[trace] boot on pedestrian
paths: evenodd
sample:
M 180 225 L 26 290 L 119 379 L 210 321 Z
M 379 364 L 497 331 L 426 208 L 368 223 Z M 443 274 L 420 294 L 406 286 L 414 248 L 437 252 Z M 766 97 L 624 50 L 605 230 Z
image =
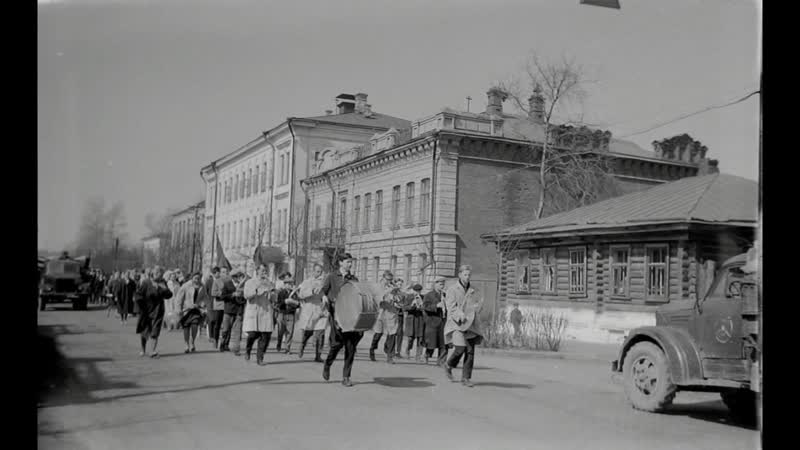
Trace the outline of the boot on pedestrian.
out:
M 369 357 L 371 361 L 376 361 L 375 354 L 375 349 L 370 349 L 369 352 Z
M 352 387 L 353 385 L 349 377 L 345 377 L 342 381 L 342 385 L 346 387 Z

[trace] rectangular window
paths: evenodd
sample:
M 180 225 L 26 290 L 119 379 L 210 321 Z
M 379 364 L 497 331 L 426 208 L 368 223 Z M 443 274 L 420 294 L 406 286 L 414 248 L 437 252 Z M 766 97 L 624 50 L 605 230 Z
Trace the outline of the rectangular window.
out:
M 529 251 L 519 251 L 516 256 L 516 278 L 516 292 L 529 292 L 530 288 L 530 278 L 529 255 Z
M 224 240 L 225 244 L 225 248 L 230 248 L 232 240 L 231 239 L 231 228 L 230 223 L 226 223 L 224 228 L 225 232 L 224 231 L 225 236 Z
M 234 190 L 233 197 L 233 201 L 234 201 L 238 200 L 239 184 L 239 175 L 236 175 L 235 178 Z
M 556 266 L 555 249 L 551 248 L 547 248 L 541 250 L 541 270 L 540 274 L 541 284 L 541 292 L 555 293 L 556 289 Z
M 231 225 L 231 243 L 230 247 L 232 248 L 236 246 L 237 240 L 237 223 L 234 221 Z
M 246 197 L 250 197 L 252 193 L 252 169 L 248 169 L 247 179 L 245 193 L 246 191 Z
M 370 231 L 370 218 L 371 212 L 372 194 L 368 193 L 364 195 L 364 208 L 363 221 L 363 225 L 362 230 L 366 233 Z
M 284 241 L 287 241 L 289 237 L 288 238 L 289 232 L 289 220 L 288 209 L 284 209 L 284 226 L 283 224 L 284 235 L 283 237 Z
M 249 243 L 250 233 L 250 219 L 248 218 L 244 220 L 244 231 L 243 246 L 248 246 L 250 242 Z
M 382 200 L 383 194 L 382 190 L 378 190 L 375 195 L 375 220 L 374 226 L 375 231 L 380 231 L 382 227 L 382 221 L 383 205 Z
M 393 229 L 399 227 L 399 214 L 401 198 L 400 200 L 401 193 L 400 191 L 401 187 L 398 185 L 399 186 L 394 186 L 393 190 L 391 224 Z
M 405 257 L 405 275 L 404 280 L 407 285 L 411 282 L 412 278 L 412 270 L 413 258 L 411 254 L 406 254 Z
M 373 262 L 373 281 L 378 282 L 380 281 L 380 257 L 374 257 Z
M 279 181 L 279 185 L 283 185 L 285 166 L 285 155 L 281 153 L 280 158 L 280 168 Z
M 395 274 L 397 270 L 397 263 L 398 259 L 396 255 L 392 255 L 390 259 L 390 269 L 389 269 L 392 274 Z
M 354 198 L 351 227 L 353 233 L 359 233 L 360 211 L 360 204 L 361 196 L 355 196 Z
M 262 193 L 266 191 L 267 177 L 267 164 L 265 163 L 264 162 L 262 170 L 261 183 L 261 191 Z
M 360 279 L 366 281 L 367 279 L 368 263 L 368 259 L 369 258 L 365 257 L 361 259 L 361 268 L 360 266 L 361 271 L 360 272 L 361 274 Z
M 326 210 L 324 218 L 325 220 L 325 224 L 321 226 L 324 228 L 329 227 L 333 220 L 332 211 L 332 203 L 327 201 L 326 206 Z
M 316 205 L 315 207 L 314 220 L 314 229 L 318 229 L 321 228 L 321 219 L 322 221 L 321 212 L 321 205 Z
M 347 210 L 347 198 L 340 198 L 339 217 L 339 229 L 346 230 L 346 226 L 347 222 L 346 218 Z
M 283 181 L 283 184 L 288 184 L 290 179 L 290 164 L 291 160 L 290 159 L 290 155 L 287 153 L 285 156 L 285 166 L 284 175 L 285 177 Z
M 646 246 L 646 297 L 664 300 L 668 297 L 668 247 L 665 245 L 657 246 Z
M 586 248 L 569 249 L 569 294 L 584 295 L 586 294 Z
M 630 251 L 629 247 L 610 247 L 610 254 L 611 280 L 611 296 L 630 298 L 629 289 L 629 276 L 630 270 L 629 259 Z
M 246 183 L 245 174 L 244 170 L 241 174 L 241 180 L 239 196 L 240 200 L 245 198 L 245 191 Z
M 405 225 L 413 225 L 414 217 L 414 213 L 415 187 L 415 183 L 411 182 L 406 185 Z
M 259 171 L 257 167 L 253 172 L 252 191 L 254 195 L 258 193 L 258 189 L 259 183 L 258 185 L 259 177 Z
M 429 222 L 430 204 L 430 179 L 424 179 L 421 181 L 420 200 L 420 222 L 424 224 Z

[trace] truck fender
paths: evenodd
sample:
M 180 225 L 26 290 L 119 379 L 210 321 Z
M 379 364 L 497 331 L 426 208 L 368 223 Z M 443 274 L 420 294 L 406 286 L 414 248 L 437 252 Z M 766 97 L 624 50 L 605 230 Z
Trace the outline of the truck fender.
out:
M 616 372 L 622 372 L 626 355 L 631 347 L 640 342 L 649 341 L 660 347 L 668 359 L 670 375 L 674 384 L 684 384 L 692 380 L 703 379 L 701 357 L 691 338 L 687 332 L 681 329 L 653 326 L 633 329 L 626 338 L 620 351 Z

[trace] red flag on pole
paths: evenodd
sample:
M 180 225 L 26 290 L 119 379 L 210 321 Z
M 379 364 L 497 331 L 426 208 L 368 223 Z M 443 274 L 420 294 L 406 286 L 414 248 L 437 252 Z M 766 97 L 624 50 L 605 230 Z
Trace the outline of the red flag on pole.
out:
M 232 270 L 232 266 L 229 261 L 224 254 L 224 252 L 220 242 L 218 238 L 215 233 L 217 260 L 216 265 L 221 268 L 224 267 L 228 269 L 229 271 Z

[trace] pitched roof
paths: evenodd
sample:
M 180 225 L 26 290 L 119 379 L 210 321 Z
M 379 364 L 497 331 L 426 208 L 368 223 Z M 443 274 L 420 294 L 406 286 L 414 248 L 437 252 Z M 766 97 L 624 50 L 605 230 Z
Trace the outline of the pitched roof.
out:
M 336 124 L 366 126 L 384 128 L 388 129 L 393 128 L 399 129 L 404 128 L 409 128 L 412 124 L 408 120 L 379 113 L 373 112 L 370 117 L 365 117 L 364 115 L 354 112 L 350 113 L 335 114 L 302 118 L 304 119 Z
M 642 191 L 624 195 L 499 231 L 498 235 L 511 234 L 541 235 L 569 231 L 583 231 L 613 227 L 676 223 L 707 223 L 725 225 L 756 226 L 758 218 L 758 182 L 731 175 L 718 173 L 704 176 L 686 178 Z M 483 235 L 489 239 L 494 233 Z

